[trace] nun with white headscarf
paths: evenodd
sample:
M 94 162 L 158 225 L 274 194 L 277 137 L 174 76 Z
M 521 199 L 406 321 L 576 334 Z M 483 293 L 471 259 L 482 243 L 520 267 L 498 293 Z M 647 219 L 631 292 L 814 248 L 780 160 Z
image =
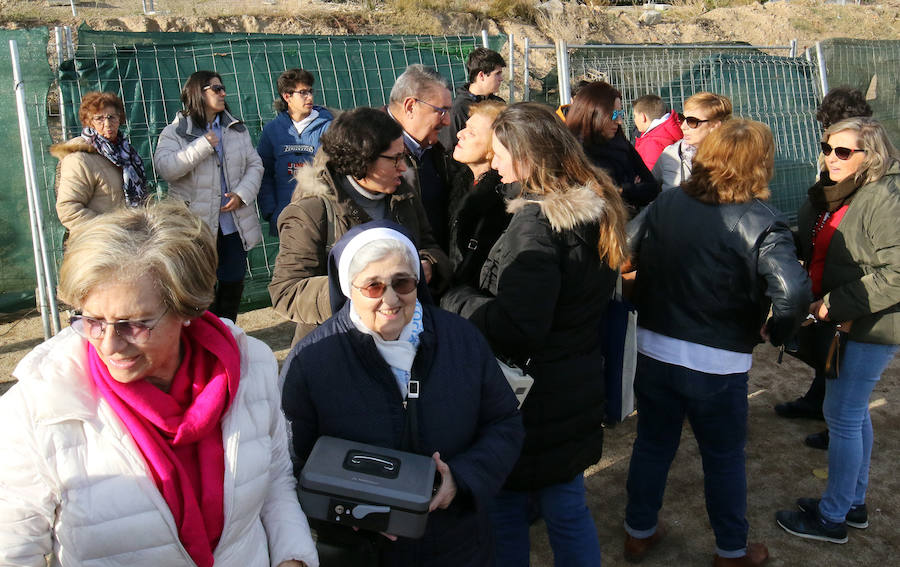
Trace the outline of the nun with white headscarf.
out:
M 492 539 L 486 509 L 518 458 L 524 435 L 516 401 L 486 341 L 470 323 L 431 304 L 421 277 L 418 251 L 400 226 L 383 220 L 356 226 L 337 242 L 328 261 L 333 316 L 294 347 L 283 368 L 283 407 L 290 424 L 295 471 L 298 475 L 316 440 L 322 434 L 433 457 L 442 481 L 432 500 L 425 536 L 417 540 L 376 536 L 378 563 L 385 566 L 491 565 Z M 344 527 L 320 526 L 320 534 L 339 532 L 340 539 L 367 538 Z M 419 398 L 407 407 L 410 380 L 418 383 Z

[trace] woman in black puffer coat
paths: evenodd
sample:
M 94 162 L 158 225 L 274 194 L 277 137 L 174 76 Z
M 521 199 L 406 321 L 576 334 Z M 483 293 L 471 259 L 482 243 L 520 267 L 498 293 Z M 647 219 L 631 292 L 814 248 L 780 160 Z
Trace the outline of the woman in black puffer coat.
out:
M 602 450 L 604 403 L 603 364 L 598 329 L 625 255 L 625 209 L 617 189 L 607 175 L 592 167 L 578 143 L 549 110 L 539 105 L 522 102 L 503 111 L 494 123 L 493 163 L 504 183 L 520 182 L 522 192 L 508 204 L 513 216 L 508 227 L 491 250 L 481 273 L 478 287 L 457 287 L 444 296 L 442 306 L 469 319 L 484 333 L 497 356 L 526 369 L 536 381 L 522 408 L 526 437 L 522 454 L 490 514 L 496 536 L 495 565 L 511 566 L 528 565 L 529 498 L 538 503 L 546 525 L 557 564 L 600 566 L 600 550 L 596 529 L 585 501 L 583 471 L 599 460 Z

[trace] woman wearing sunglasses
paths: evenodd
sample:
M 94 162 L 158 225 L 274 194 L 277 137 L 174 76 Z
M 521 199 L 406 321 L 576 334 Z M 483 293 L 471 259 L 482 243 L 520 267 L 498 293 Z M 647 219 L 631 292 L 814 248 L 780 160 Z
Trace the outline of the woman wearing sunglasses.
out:
M 425 280 L 433 285 L 445 285 L 449 277 L 449 261 L 435 240 L 419 194 L 408 185 L 402 175 L 407 170 L 402 128 L 386 113 L 372 108 L 362 107 L 342 113 L 322 136 L 322 145 L 311 166 L 300 168 L 296 175 L 297 187 L 290 202 L 279 216 L 278 227 L 280 242 L 269 291 L 275 311 L 297 323 L 294 344 L 333 314 L 328 300 L 327 259 L 332 246 L 349 228 L 373 220 L 390 220 L 408 229 L 421 253 Z
M 798 498 L 796 510 L 777 512 L 776 522 L 792 535 L 841 544 L 848 540 L 847 526 L 862 529 L 868 526 L 866 495 L 874 432 L 869 412 L 869 398 L 884 369 L 891 362 L 900 343 L 900 171 L 900 153 L 891 143 L 882 125 L 871 118 L 849 118 L 827 127 L 822 147 L 824 170 L 799 213 L 799 238 L 801 256 L 806 259 L 815 298 L 808 311 L 816 320 L 836 322 L 848 335 L 839 362 L 838 377 L 827 381 L 823 412 L 831 435 L 828 450 L 828 483 L 822 498 Z
M 658 184 L 631 143 L 626 139 L 621 127 L 625 119 L 621 93 L 606 82 L 599 81 L 591 83 L 581 88 L 570 106 L 565 122 L 569 129 L 582 144 L 589 159 L 611 176 L 615 184 L 622 189 L 622 197 L 633 213 L 653 200 L 659 192 Z
M 689 178 L 692 171 L 692 162 L 702 141 L 714 130 L 731 117 L 732 103 L 727 97 L 709 92 L 698 92 L 685 101 L 683 114 L 679 114 L 683 135 L 682 139 L 663 150 L 652 171 L 654 177 L 662 186 L 663 191 L 677 187 Z
M 280 410 L 276 361 L 269 347 L 206 311 L 213 298 L 216 266 L 215 240 L 208 228 L 181 203 L 168 203 L 115 211 L 90 221 L 90 229 L 71 234 L 60 270 L 59 298 L 77 310 L 67 329 L 33 350 L 13 371 L 18 383 L 0 399 L 0 557 L 2 565 L 46 565 L 71 565 L 205 567 L 311 567 L 319 564 L 307 522 L 296 498 L 284 418 Z
M 492 524 L 496 532 L 495 565 L 517 567 L 529 565 L 529 527 L 535 502 L 545 522 L 557 566 L 600 566 L 601 560 L 597 530 L 585 499 L 584 470 L 598 461 L 602 453 L 604 409 L 603 358 L 598 329 L 616 284 L 619 268 L 625 258 L 625 206 L 610 178 L 591 165 L 578 142 L 548 108 L 534 103 L 520 103 L 503 110 L 494 123 L 492 164 L 505 184 L 518 182 L 522 192 L 507 205 L 513 216 L 507 229 L 491 249 L 477 287 L 464 286 L 453 289 L 442 299 L 442 306 L 469 319 L 485 335 L 497 356 L 526 370 L 535 382 L 522 407 L 526 438 L 521 457 L 491 509 Z
M 169 184 L 169 195 L 182 200 L 206 223 L 217 238 L 218 260 L 216 294 L 210 311 L 221 317 L 236 320 L 243 289 L 248 251 L 261 241 L 262 234 L 255 203 L 263 174 L 263 164 L 252 143 L 247 128 L 241 120 L 231 114 L 226 101 L 226 89 L 219 74 L 211 71 L 197 71 L 189 77 L 182 90 L 181 97 L 183 108 L 161 133 L 154 158 L 157 173 Z
M 330 302 L 335 314 L 296 346 L 284 366 L 283 408 L 290 424 L 297 473 L 301 470 L 319 436 L 324 435 L 431 456 L 436 463 L 441 482 L 430 504 L 426 532 L 419 541 L 351 531 L 350 526 L 318 525 L 319 544 L 351 546 L 368 559 L 342 563 L 360 565 L 443 567 L 459 566 L 490 566 L 492 538 L 487 519 L 487 507 L 516 461 L 524 435 L 514 396 L 483 337 L 467 322 L 430 304 L 417 248 L 399 224 L 375 221 L 352 228 L 338 241 L 331 253 L 329 269 Z
M 96 216 L 124 206 L 139 206 L 145 203 L 148 197 L 143 160 L 121 130 L 125 123 L 125 110 L 121 99 L 109 92 L 92 92 L 84 94 L 79 110 L 79 115 L 83 128 L 81 135 L 68 141 L 51 146 L 50 153 L 60 161 L 56 206 L 58 218 L 68 231 L 72 231 Z

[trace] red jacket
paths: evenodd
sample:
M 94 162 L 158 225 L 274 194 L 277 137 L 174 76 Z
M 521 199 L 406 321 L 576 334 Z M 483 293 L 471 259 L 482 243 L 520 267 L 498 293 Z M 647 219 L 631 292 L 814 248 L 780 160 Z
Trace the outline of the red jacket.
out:
M 662 123 L 645 132 L 635 140 L 634 146 L 649 169 L 652 170 L 656 162 L 664 148 L 682 139 L 683 135 L 677 113 L 671 111 L 668 118 Z

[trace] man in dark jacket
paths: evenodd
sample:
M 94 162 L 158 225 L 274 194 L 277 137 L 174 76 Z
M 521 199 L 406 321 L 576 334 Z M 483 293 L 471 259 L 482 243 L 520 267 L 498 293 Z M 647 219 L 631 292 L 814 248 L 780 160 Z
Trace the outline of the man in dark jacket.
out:
M 397 79 L 391 90 L 388 114 L 402 127 L 404 141 L 407 151 L 407 169 L 402 176 L 420 196 L 436 240 L 444 251 L 448 251 L 448 203 L 449 185 L 448 160 L 443 147 L 438 141 L 439 132 L 450 123 L 451 94 L 443 77 L 433 69 L 420 64 L 412 64 Z
M 475 49 L 469 54 L 466 65 L 468 73 L 468 82 L 457 89 L 450 113 L 450 124 L 440 132 L 439 139 L 447 153 L 451 155 L 457 141 L 456 134 L 465 127 L 465 123 L 469 117 L 469 108 L 473 103 L 485 100 L 495 100 L 499 102 L 505 102 L 497 93 L 503 80 L 503 69 L 507 66 L 504 58 L 498 52 L 482 47 Z

